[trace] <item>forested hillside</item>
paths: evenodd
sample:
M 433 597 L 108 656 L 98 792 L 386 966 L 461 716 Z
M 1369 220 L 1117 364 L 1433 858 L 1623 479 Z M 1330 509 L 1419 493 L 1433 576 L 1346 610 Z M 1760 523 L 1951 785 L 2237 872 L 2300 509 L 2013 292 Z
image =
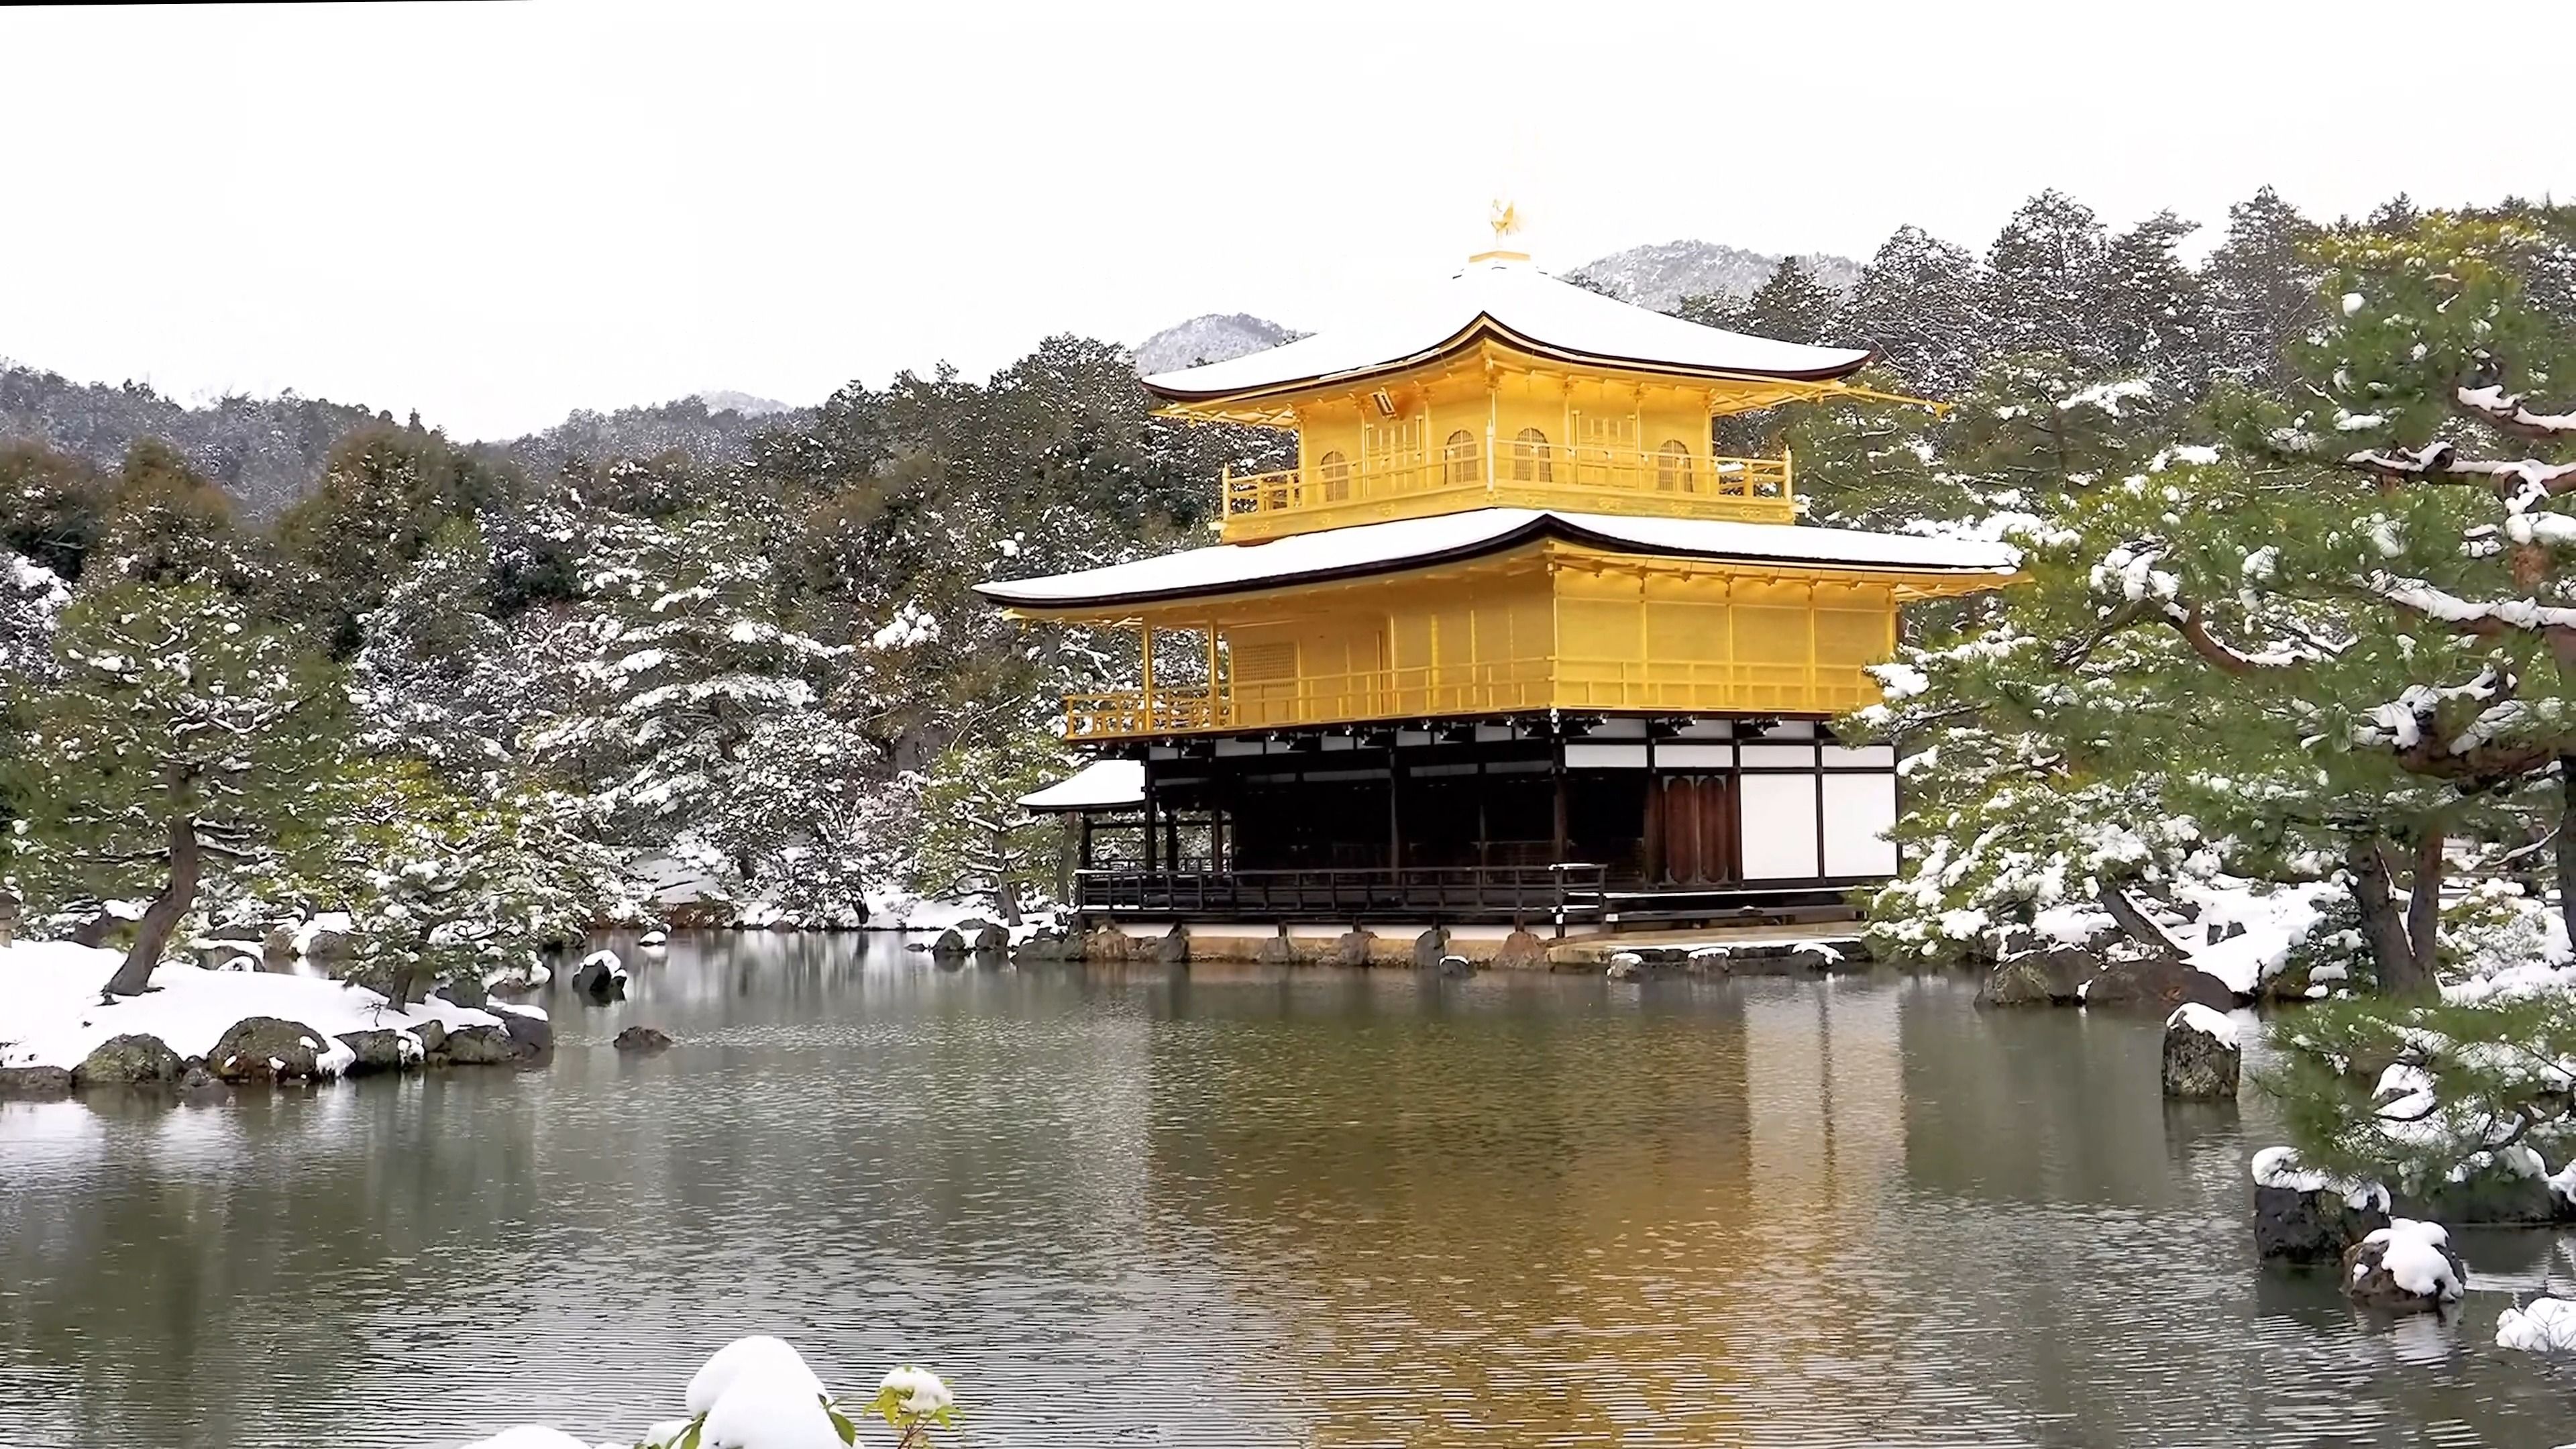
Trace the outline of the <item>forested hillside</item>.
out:
M 955 829 L 1062 762 L 1049 727 L 1061 693 L 1124 682 L 1131 640 L 1010 624 L 968 592 L 978 578 L 1086 566 L 1208 540 L 1219 468 L 1280 466 L 1284 437 L 1157 420 L 1125 348 L 1064 336 L 979 384 L 943 370 L 757 417 L 692 401 L 589 416 L 505 445 L 464 446 L 412 421 L 292 399 L 190 412 L 138 391 L 13 381 L 9 427 L 45 438 L 0 447 L 0 663 L 9 672 L 6 872 L 42 932 L 91 929 L 103 902 L 164 894 L 184 856 L 191 904 L 213 919 L 351 910 L 375 957 L 438 973 L 521 948 L 578 918 L 652 911 L 639 868 L 688 871 L 752 916 L 855 922 L 869 892 L 990 890 L 991 851 Z M 1793 258 L 1744 299 L 1694 295 L 1679 311 L 1773 336 L 1878 347 L 1880 385 L 1959 402 L 1949 414 L 1856 405 L 1726 421 L 1731 444 L 1795 447 L 1816 522 L 2045 535 L 2066 501 L 2225 446 L 2255 398 L 2291 414 L 2308 405 L 2318 336 L 2346 315 L 2328 295 L 2329 247 L 2422 225 L 2402 201 L 2369 219 L 2321 226 L 2266 192 L 2234 208 L 2204 265 L 2181 260 L 2188 224 L 2166 215 L 2118 232 L 2057 192 L 2032 198 L 1981 252 L 1901 229 L 1839 289 Z M 2563 319 L 2576 286 L 2564 212 L 2508 204 L 2493 213 L 2555 240 L 2529 251 L 2534 304 Z M 1929 819 L 1964 819 L 1977 785 L 1920 776 Z M 1993 621 L 1955 605 L 1914 619 L 1922 643 Z M 1922 894 L 1926 918 L 1969 908 L 1946 885 Z

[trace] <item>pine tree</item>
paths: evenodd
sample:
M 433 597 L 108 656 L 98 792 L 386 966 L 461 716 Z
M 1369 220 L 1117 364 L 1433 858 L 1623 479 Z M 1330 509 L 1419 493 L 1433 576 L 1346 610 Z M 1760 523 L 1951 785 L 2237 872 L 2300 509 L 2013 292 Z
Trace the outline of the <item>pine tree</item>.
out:
M 2570 722 L 2553 641 L 2576 617 L 2555 553 L 2576 531 L 2557 516 L 2555 490 L 2576 491 L 2576 463 L 2561 462 L 2576 424 L 2525 402 L 2517 389 L 2563 373 L 2569 341 L 2521 298 L 2512 263 L 2528 236 L 2495 226 L 2434 217 L 2403 238 L 2353 231 L 2327 247 L 2337 325 L 2292 353 L 2306 381 L 2296 413 L 2235 398 L 2235 459 L 2196 446 L 2161 449 L 2140 473 L 2098 473 L 2023 530 L 2033 576 L 1974 637 L 1908 657 L 1887 719 L 1927 727 L 1974 712 L 1990 748 L 1950 733 L 1916 783 L 1940 837 L 1885 900 L 1894 923 L 1928 941 L 1942 912 L 1995 913 L 1961 896 L 1975 878 L 2049 878 L 2081 898 L 2106 874 L 2172 873 L 2187 855 L 2217 854 L 2226 868 L 2270 880 L 2336 879 L 2347 892 L 2370 972 L 2385 990 L 2422 993 L 2445 966 L 2440 892 L 2453 842 L 2509 839 L 2498 817 L 2568 750 Z M 2537 439 L 2539 454 L 2471 450 Z
M 414 760 L 386 759 L 356 764 L 338 784 L 343 816 L 330 873 L 349 902 L 360 949 L 347 976 L 382 991 L 399 1008 L 439 984 L 477 986 L 491 975 L 548 947 L 576 940 L 624 894 L 620 860 L 594 840 L 585 804 L 560 792 L 522 787 L 467 793 Z
M 1842 295 L 1818 280 L 1811 265 L 1795 255 L 1784 257 L 1767 280 L 1748 297 L 1733 328 L 1757 336 L 1814 345 L 1835 341 L 1841 329 Z
M 386 426 L 353 432 L 335 447 L 317 488 L 281 519 L 277 535 L 294 573 L 284 586 L 286 611 L 314 622 L 335 657 L 348 658 L 362 643 L 361 619 L 381 604 L 389 587 L 454 521 L 507 510 L 520 499 L 525 482 L 514 472 L 456 447 L 439 433 Z
M 2173 393 L 2197 398 L 2206 388 L 2214 357 L 2215 334 L 2204 283 L 2180 258 L 2179 242 L 2197 228 L 2166 210 L 2115 236 L 2104 252 L 2099 317 L 2110 368 L 2115 374 L 2148 376 Z
M 764 885 L 763 863 L 794 846 L 840 847 L 806 833 L 847 817 L 846 795 L 875 756 L 875 747 L 854 722 L 858 708 L 836 709 L 825 695 L 852 649 L 812 637 L 799 626 L 760 517 L 729 510 L 663 524 L 634 520 L 611 522 L 591 552 L 570 634 L 581 642 L 558 689 L 566 706 L 529 734 L 532 757 L 588 790 L 613 840 L 632 849 L 661 851 L 700 866 L 739 889 Z
M 56 898 L 117 895 L 158 875 L 160 886 L 108 991 L 125 996 L 143 991 L 170 935 L 195 906 L 205 877 L 255 867 L 298 836 L 323 825 L 311 785 L 335 753 L 340 705 L 334 673 L 282 632 L 253 620 L 239 599 L 202 584 L 162 587 L 99 581 L 64 608 L 54 644 L 65 683 L 25 701 L 24 783 L 18 793 L 36 834 L 52 844 L 47 887 Z
M 2063 356 L 2082 374 L 2089 377 L 2111 370 L 2113 353 L 2098 309 L 2106 290 L 2105 228 L 2092 211 L 2065 194 L 2048 189 L 2031 198 L 2011 216 L 1986 256 L 1987 312 L 1996 322 L 1996 343 L 2000 351 Z
M 1061 744 L 1045 733 L 1016 732 L 953 746 L 941 756 L 925 785 L 920 807 L 924 821 L 914 885 L 925 894 L 954 897 L 989 895 L 1005 924 L 1020 924 L 1023 888 L 1053 879 L 1062 838 L 1052 822 L 1031 816 L 1016 802 L 1053 781 L 1068 763 Z
M 1993 324 L 1983 311 L 1984 297 L 1977 262 L 1968 251 L 1906 225 L 1891 235 L 1862 269 L 1851 292 L 1841 323 L 1846 342 L 1874 348 L 1899 389 L 1938 399 L 1950 398 L 1968 386 L 1981 360 L 1994 350 Z
M 2256 388 L 2273 388 L 2291 376 L 2285 348 L 2322 320 L 2317 291 L 2322 271 L 2305 254 L 2322 233 L 2267 185 L 2246 201 L 2231 206 L 2225 237 L 2202 268 L 2215 330 L 2214 352 L 2219 369 Z

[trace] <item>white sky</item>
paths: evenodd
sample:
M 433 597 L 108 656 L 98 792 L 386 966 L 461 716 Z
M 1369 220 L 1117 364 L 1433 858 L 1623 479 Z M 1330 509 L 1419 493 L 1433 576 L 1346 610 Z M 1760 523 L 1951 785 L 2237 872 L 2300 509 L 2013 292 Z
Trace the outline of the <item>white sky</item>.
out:
M 2430 75 L 2408 58 L 2447 52 L 2464 21 L 2423 4 L 1715 4 L 1210 4 L 1158 6 L 507 5 L 0 11 L 13 140 L 0 238 L 0 355 L 86 380 L 146 379 L 173 395 L 288 389 L 422 416 L 464 436 L 508 436 L 592 408 L 730 387 L 800 403 L 944 360 L 981 375 L 1059 330 L 1133 341 L 1186 315 L 1240 309 L 1310 329 L 1463 259 L 1497 194 L 1519 201 L 1541 266 L 1564 268 L 1634 243 L 1694 236 L 1759 249 L 1867 253 L 1901 221 L 1981 249 L 2021 198 L 2056 184 L 2123 224 L 2166 205 L 2208 225 L 2266 181 L 2316 216 L 2361 212 L 2401 189 L 2430 204 L 2569 190 L 2576 177 L 2541 123 L 2503 129 L 2478 76 L 2576 43 L 2576 4 L 2480 5 L 2472 47 Z

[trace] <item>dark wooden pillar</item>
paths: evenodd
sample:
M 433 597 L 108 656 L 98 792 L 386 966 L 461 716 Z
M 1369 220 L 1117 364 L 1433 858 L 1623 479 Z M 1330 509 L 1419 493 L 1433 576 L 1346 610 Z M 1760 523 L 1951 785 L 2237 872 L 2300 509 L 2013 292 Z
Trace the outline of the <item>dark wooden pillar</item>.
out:
M 1150 877 L 1156 871 L 1157 857 L 1156 844 L 1157 824 L 1154 770 L 1150 752 L 1143 762 L 1142 782 L 1143 814 L 1142 869 Z
M 1400 808 L 1402 776 L 1398 742 L 1391 739 L 1388 748 L 1388 865 L 1391 870 L 1401 870 L 1403 857 L 1403 839 Z
M 1565 864 L 1570 858 L 1568 784 L 1562 735 L 1554 740 L 1551 764 L 1551 778 L 1553 790 L 1552 849 L 1552 864 Z

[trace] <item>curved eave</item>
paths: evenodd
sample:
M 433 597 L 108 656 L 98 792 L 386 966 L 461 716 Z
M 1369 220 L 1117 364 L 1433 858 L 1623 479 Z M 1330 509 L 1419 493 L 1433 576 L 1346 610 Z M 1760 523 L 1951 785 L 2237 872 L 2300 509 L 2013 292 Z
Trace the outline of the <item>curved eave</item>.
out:
M 1893 564 L 1848 560 L 1810 559 L 1741 551 L 1702 551 L 1676 547 L 1641 548 L 1635 541 L 1589 529 L 1552 514 L 1542 514 L 1528 522 L 1472 542 L 1403 556 L 1258 578 L 1079 597 L 1013 597 L 1010 583 L 978 583 L 973 589 L 1021 618 L 1061 618 L 1189 601 L 1252 596 L 1275 591 L 1406 572 L 1493 557 L 1538 541 L 1555 540 L 1626 557 L 1669 557 L 1763 569 L 1864 575 L 1930 585 L 1922 596 L 1959 594 L 2006 586 L 2021 579 L 2020 571 L 1968 565 Z
M 1498 341 L 1530 356 L 1568 366 L 1603 368 L 1697 381 L 1814 384 L 1833 382 L 1857 373 L 1875 359 L 1876 352 L 1861 348 L 1850 362 L 1820 369 L 1764 371 L 1714 368 L 1663 360 L 1593 353 L 1552 345 L 1520 333 L 1486 313 L 1482 313 L 1444 342 L 1408 355 L 1366 366 L 1278 381 L 1244 389 L 1211 391 L 1174 388 L 1148 377 L 1141 380 L 1148 391 L 1172 403 L 1192 408 L 1213 404 L 1231 406 L 1313 390 L 1333 388 L 1450 361 L 1486 341 Z

